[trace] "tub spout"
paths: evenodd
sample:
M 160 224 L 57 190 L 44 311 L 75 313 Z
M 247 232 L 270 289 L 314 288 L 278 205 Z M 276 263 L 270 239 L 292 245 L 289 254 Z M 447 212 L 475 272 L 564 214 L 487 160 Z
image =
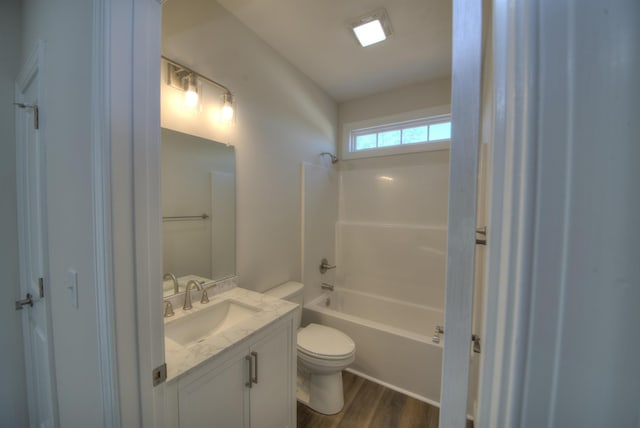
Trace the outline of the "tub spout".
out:
M 326 283 L 322 282 L 324 283 L 321 283 L 321 288 L 325 290 L 334 291 L 334 285 Z

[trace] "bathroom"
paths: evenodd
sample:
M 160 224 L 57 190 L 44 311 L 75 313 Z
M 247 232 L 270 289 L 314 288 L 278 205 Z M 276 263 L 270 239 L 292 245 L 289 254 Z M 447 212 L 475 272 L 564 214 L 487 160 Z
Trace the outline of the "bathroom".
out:
M 325 81 L 331 95 L 287 60 L 288 52 L 276 51 L 260 38 L 256 19 L 273 6 L 191 0 L 163 3 L 161 95 L 164 272 L 180 275 L 197 274 L 202 279 L 223 279 L 237 273 L 240 286 L 261 292 L 291 280 L 304 283 L 303 325 L 313 323 L 334 327 L 350 336 L 356 344 L 356 358 L 347 371 L 433 406 L 439 406 L 443 337 L 433 331 L 444 323 L 444 307 L 449 166 L 448 135 L 418 147 L 409 145 L 395 151 L 349 153 L 349 130 L 431 118 L 436 123 L 450 123 L 451 101 L 451 5 L 428 6 L 413 1 L 406 9 L 388 4 L 399 39 L 410 27 L 414 33 L 386 49 L 408 46 L 432 61 L 405 59 L 414 55 L 411 50 L 397 58 L 415 68 L 401 77 L 382 79 L 395 68 L 387 66 L 378 73 L 369 73 L 367 85 L 351 73 L 333 73 Z M 183 177 L 200 168 L 187 160 L 168 160 L 166 140 L 180 137 L 183 132 L 185 141 L 196 137 L 230 146 L 235 156 L 235 214 L 223 221 L 198 218 L 211 205 L 208 187 L 200 190 Z M 211 241 L 235 256 L 235 270 L 208 275 L 208 267 L 185 269 L 184 264 L 197 258 L 212 259 L 207 240 L 217 223 L 219 229 L 235 230 L 236 240 Z M 384 44 L 362 49 L 346 26 L 317 34 L 338 39 L 343 53 L 363 56 L 351 65 L 346 57 L 344 67 L 354 69 L 368 61 L 366 55 L 385 56 Z M 205 77 L 187 78 L 200 97 L 192 107 L 185 105 L 185 88 L 172 84 L 169 75 L 173 66 L 183 66 Z M 354 19 L 377 8 L 373 3 L 335 9 L 341 20 L 327 18 L 327 23 Z M 479 354 L 472 354 L 467 416 L 473 419 L 478 373 Z M 486 143 L 481 149 L 478 222 L 483 220 Z M 331 7 L 306 8 L 299 6 L 288 14 L 308 20 L 315 14 L 332 15 Z M 233 120 L 223 120 L 220 114 L 226 92 L 232 93 Z M 275 32 L 273 26 L 261 30 L 283 44 L 301 36 Z M 481 300 L 482 252 L 478 250 L 476 296 Z M 424 54 L 415 43 L 417 37 L 432 39 L 434 47 Z M 418 32 L 415 27 L 429 11 L 429 31 Z M 479 335 L 481 312 L 474 311 L 474 333 Z M 323 259 L 337 268 L 321 273 L 319 267 Z M 269 18 L 277 23 L 279 13 L 275 9 Z M 300 55 L 293 43 L 290 58 Z M 327 68 L 320 54 L 316 66 Z M 198 233 L 206 239 L 198 245 Z M 172 289 L 168 277 L 164 289 Z M 179 175 L 184 184 L 174 184 Z M 303 63 L 309 69 L 309 55 Z M 279 8 L 292 6 L 284 1 Z M 242 20 L 257 27 L 249 28 Z
M 149 0 L 64 2 L 9 0 L 0 3 L 1 43 L 0 104 L 1 153 L 0 269 L 5 277 L 5 302 L 1 312 L 0 427 L 173 426 L 166 414 L 178 402 L 191 407 L 195 416 L 215 406 L 237 406 L 258 396 L 269 378 L 289 393 L 269 395 L 289 409 L 288 420 L 310 425 L 323 416 L 297 403 L 295 304 L 262 293 L 281 284 L 304 283 L 303 322 L 335 328 L 354 341 L 354 359 L 344 373 L 344 410 L 334 418 L 360 419 L 352 400 L 377 402 L 375 411 L 408 403 L 435 406 L 438 380 L 428 384 L 432 390 L 416 390 L 399 371 L 380 370 L 372 355 L 395 359 L 383 368 L 400 368 L 396 339 L 416 348 L 415 378 L 437 374 L 441 365 L 439 426 L 460 428 L 472 415 L 474 426 L 638 426 L 637 340 L 639 288 L 637 254 L 639 127 L 638 52 L 640 5 L 634 0 L 578 2 L 492 1 L 480 36 L 478 1 L 454 0 L 451 88 L 435 83 L 450 73 L 392 88 L 379 83 L 368 96 L 355 83 L 329 91 L 313 80 L 346 72 L 345 61 L 318 64 L 304 70 L 291 57 L 294 49 L 274 49 L 292 40 L 270 40 L 261 24 L 247 30 L 258 1 L 197 2 Z M 448 243 L 446 291 L 431 288 L 443 274 L 434 264 L 442 257 L 443 207 L 429 202 L 442 199 L 447 182 L 424 184 L 406 207 L 411 180 L 439 180 L 448 155 L 451 170 L 473 152 L 456 133 L 451 149 L 357 159 L 345 154 L 343 134 L 354 123 L 442 107 L 450 103 L 456 127 L 478 136 L 480 162 L 449 175 L 449 204 L 477 192 L 478 207 L 466 205 L 478 217 L 471 223 L 458 209 L 449 209 Z M 243 382 L 193 382 L 214 392 L 224 384 L 237 386 L 214 397 L 203 393 L 178 401 L 165 341 L 167 334 L 181 341 L 207 323 L 193 323 L 180 332 L 175 323 L 228 308 L 241 323 L 272 323 L 225 354 Z M 236 158 L 233 167 L 216 173 L 235 183 L 235 204 L 211 205 L 221 194 L 208 188 L 203 204 L 165 213 L 161 191 L 161 128 L 217 143 Z M 209 247 L 206 259 L 226 257 L 221 276 L 238 275 L 209 289 L 209 304 L 192 282 L 191 310 L 182 310 L 188 294 L 181 292 L 172 303 L 175 316 L 163 318 L 163 252 L 185 256 L 201 243 Z M 168 102 L 167 67 L 161 53 L 226 86 L 233 96 L 234 120 L 220 121 L 225 92 L 203 83 L 199 107 L 184 108 L 184 92 L 173 92 L 175 104 Z M 216 208 L 236 225 L 200 230 L 186 245 L 162 236 L 163 226 L 177 228 L 208 225 Z M 405 316 L 414 308 L 427 320 L 418 332 L 377 318 L 399 303 Z M 334 30 L 350 46 L 357 47 L 349 21 L 380 6 L 357 11 L 359 2 L 339 2 L 349 10 Z M 386 6 L 393 32 L 387 41 L 356 52 L 374 52 L 402 38 L 403 23 L 391 5 Z M 429 270 L 428 278 L 407 275 L 403 261 L 424 254 L 414 269 Z M 280 27 L 304 25 L 274 8 L 267 13 Z M 451 294 L 450 279 L 464 271 L 465 295 Z M 366 334 L 385 339 L 386 354 L 373 348 Z M 162 217 L 200 216 L 200 221 L 164 223 Z M 297 2 L 321 19 L 321 2 Z M 225 412 L 216 412 L 201 425 L 223 424 Z M 194 237 L 226 235 L 224 246 Z M 272 365 L 261 357 L 272 352 L 283 353 Z M 208 171 L 204 188 L 218 183 Z M 370 314 L 356 314 L 366 299 Z M 476 256 L 476 282 L 468 254 Z M 383 426 L 403 426 L 389 416 Z M 320 273 L 321 259 L 327 258 L 328 271 Z M 192 168 L 172 171 L 186 177 Z M 473 377 L 480 365 L 476 395 Z M 427 417 L 437 423 L 438 415 L 431 410 Z M 221 300 L 232 292 L 237 301 Z M 341 97 L 332 92 L 356 91 Z

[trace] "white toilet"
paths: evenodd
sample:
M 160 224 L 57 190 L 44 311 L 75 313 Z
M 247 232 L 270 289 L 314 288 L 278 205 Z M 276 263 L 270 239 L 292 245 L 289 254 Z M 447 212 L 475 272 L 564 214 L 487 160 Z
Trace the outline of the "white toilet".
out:
M 297 399 L 317 412 L 324 414 L 335 414 L 342 410 L 344 402 L 342 379 L 342 370 L 349 366 L 355 359 L 355 344 L 351 338 L 337 329 L 312 323 L 306 327 L 297 329 L 298 378 Z M 300 328 L 303 300 L 303 284 L 296 282 L 288 282 L 264 292 L 265 294 L 299 304 L 300 306 L 295 315 L 295 322 Z

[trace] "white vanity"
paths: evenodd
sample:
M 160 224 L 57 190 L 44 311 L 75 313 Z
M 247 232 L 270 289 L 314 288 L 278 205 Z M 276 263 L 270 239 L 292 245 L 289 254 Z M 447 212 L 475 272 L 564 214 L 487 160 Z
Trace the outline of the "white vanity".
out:
M 175 315 L 165 318 L 165 349 L 167 368 L 167 380 L 165 388 L 166 426 L 183 428 L 200 427 L 253 427 L 294 428 L 296 421 L 296 359 L 294 315 L 295 304 L 241 288 L 235 287 L 210 297 L 209 303 L 199 303 L 197 291 L 193 295 L 193 310 L 183 311 L 181 305 L 184 296 L 178 295 L 172 299 Z
M 162 178 L 163 264 L 165 311 L 165 324 L 165 359 L 167 367 L 164 402 L 166 427 L 187 428 L 216 427 L 227 428 L 294 428 L 296 424 L 296 328 L 294 317 L 296 304 L 237 287 L 235 279 L 235 147 L 167 129 L 162 129 Z M 201 303 L 202 287 L 207 288 L 209 303 Z M 187 293 L 193 309 L 182 310 Z

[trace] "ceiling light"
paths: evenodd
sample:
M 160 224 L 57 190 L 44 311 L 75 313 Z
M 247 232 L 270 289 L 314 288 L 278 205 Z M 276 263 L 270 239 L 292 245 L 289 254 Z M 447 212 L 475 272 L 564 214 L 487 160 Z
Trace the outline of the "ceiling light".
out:
M 364 47 L 383 41 L 391 34 L 391 26 L 386 12 L 383 8 L 377 11 L 360 18 L 352 25 L 352 29 L 361 46 Z
M 353 30 L 361 45 L 364 47 L 377 43 L 386 39 L 386 36 L 380 21 L 376 19 L 376 20 L 358 26 L 353 28 Z

